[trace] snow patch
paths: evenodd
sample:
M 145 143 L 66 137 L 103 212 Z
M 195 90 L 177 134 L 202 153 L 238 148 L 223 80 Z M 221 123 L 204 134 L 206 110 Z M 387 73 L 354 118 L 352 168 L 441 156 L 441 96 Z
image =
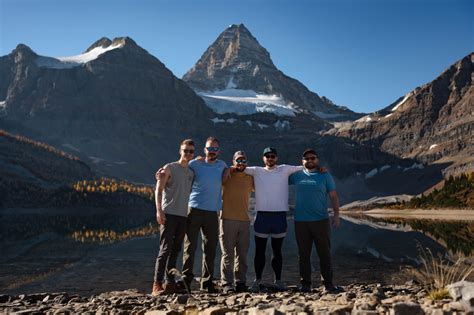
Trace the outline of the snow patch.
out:
M 373 169 L 367 173 L 366 172 L 365 179 L 366 179 L 370 178 L 374 176 L 378 173 L 378 169 L 376 168 Z
M 262 124 L 258 123 L 258 127 L 261 129 L 263 129 L 269 127 L 268 125 L 264 124 Z
M 7 115 L 6 108 L 6 101 L 0 101 L 0 117 L 3 117 Z
M 409 97 L 413 95 L 413 91 L 405 95 L 405 97 L 390 110 L 393 112 L 397 110 L 397 109 L 407 101 Z
M 383 117 L 386 118 L 387 118 L 393 115 L 393 113 L 391 113 L 385 116 Z
M 382 172 L 392 167 L 390 166 L 392 165 L 385 165 L 380 168 L 380 172 Z
M 36 60 L 36 64 L 40 67 L 52 68 L 57 69 L 66 69 L 75 67 L 80 66 L 91 61 L 96 59 L 105 52 L 119 48 L 123 46 L 122 42 L 106 47 L 96 47 L 89 51 L 85 53 L 78 55 L 66 57 L 58 57 L 56 58 L 44 56 L 39 56 Z
M 249 120 L 244 121 L 251 127 L 252 127 L 252 122 Z
M 429 149 L 430 150 L 434 149 L 435 148 L 439 145 L 438 144 L 434 144 L 430 146 Z
M 405 172 L 411 169 L 424 169 L 424 165 L 421 163 L 415 163 L 411 166 L 403 169 L 403 172 Z
M 226 89 L 233 89 L 237 87 L 237 85 L 233 82 L 233 78 L 235 77 L 231 76 L 228 83 L 227 84 Z
M 61 145 L 63 146 L 77 152 L 81 152 L 79 149 L 68 143 L 65 143 Z
M 283 121 L 278 120 L 273 124 L 275 128 L 275 129 L 280 131 L 289 130 L 290 128 L 290 122 L 285 120 Z
M 230 118 L 226 120 L 226 122 L 232 124 L 238 120 L 234 118 Z
M 372 116 L 368 115 L 364 116 L 356 120 L 355 122 L 372 122 L 374 121 Z
M 258 113 L 271 113 L 280 116 L 289 116 L 294 117 L 298 110 L 294 108 L 294 104 L 285 100 L 282 97 L 275 95 L 260 94 L 252 90 L 244 90 L 231 88 L 219 91 L 209 92 L 197 92 L 204 100 L 207 106 L 211 108 L 215 113 L 219 114 L 234 113 L 240 115 L 248 115 Z
M 0 101 L 0 109 L 5 109 L 6 107 L 6 101 Z
M 117 165 L 122 165 L 129 164 L 127 162 L 123 161 L 116 161 L 118 162 L 113 162 Z
M 226 121 L 223 119 L 221 119 L 217 117 L 216 117 L 212 119 L 210 119 L 214 124 L 218 123 L 222 123 Z
M 106 160 L 98 157 L 90 156 L 89 157 L 95 165 L 96 164 L 97 164 L 104 161 Z

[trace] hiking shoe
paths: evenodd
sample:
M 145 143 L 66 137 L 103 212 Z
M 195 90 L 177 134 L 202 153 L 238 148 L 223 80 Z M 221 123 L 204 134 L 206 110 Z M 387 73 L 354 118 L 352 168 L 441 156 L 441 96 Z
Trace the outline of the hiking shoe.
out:
M 176 293 L 178 293 L 183 294 L 188 293 L 188 288 L 190 293 L 191 291 L 190 284 L 185 283 L 187 282 L 182 281 L 178 281 L 177 283 L 176 281 Z
M 219 292 L 213 283 L 207 285 L 202 287 L 201 290 L 202 291 L 204 291 L 208 293 L 217 293 Z
M 287 290 L 287 286 L 285 284 L 282 280 L 275 280 L 274 285 L 275 290 L 279 291 L 283 291 Z
M 157 296 L 161 294 L 164 290 L 162 282 L 157 282 L 156 280 L 153 284 L 152 293 L 150 293 L 154 296 Z
M 245 283 L 237 283 L 235 288 L 235 292 L 239 293 L 246 292 L 247 292 L 248 288 Z
M 325 288 L 324 293 L 337 294 L 345 291 L 344 290 L 342 287 L 333 285 L 332 284 L 330 285 L 325 285 Z
M 262 281 L 258 280 L 254 280 L 253 284 L 252 285 L 249 290 L 250 292 L 257 293 L 260 291 L 260 282 Z
M 230 285 L 227 285 L 223 287 L 222 292 L 224 294 L 230 294 L 235 293 L 235 292 L 234 288 Z
M 304 293 L 308 293 L 312 291 L 312 287 L 311 284 L 302 284 L 299 288 L 299 292 Z

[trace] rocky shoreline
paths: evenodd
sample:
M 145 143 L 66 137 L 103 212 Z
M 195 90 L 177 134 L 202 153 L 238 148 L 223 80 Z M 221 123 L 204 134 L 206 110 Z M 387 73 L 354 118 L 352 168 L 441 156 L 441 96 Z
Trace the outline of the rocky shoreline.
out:
M 432 301 L 421 287 L 415 283 L 409 282 L 403 285 L 357 284 L 349 285 L 344 287 L 345 292 L 334 294 L 325 293 L 322 288 L 316 288 L 310 293 L 298 293 L 295 287 L 290 287 L 288 291 L 282 292 L 223 294 L 206 294 L 195 291 L 191 294 L 171 295 L 154 297 L 148 294 L 141 293 L 136 290 L 114 291 L 86 297 L 64 293 L 44 293 L 14 296 L 10 295 L 0 295 L 0 314 L 68 314 L 85 313 L 144 314 L 154 315 L 163 314 L 283 314 L 396 314 L 402 315 L 419 314 L 474 314 L 474 282 L 460 282 L 458 286 L 450 289 L 451 298 L 438 301 Z

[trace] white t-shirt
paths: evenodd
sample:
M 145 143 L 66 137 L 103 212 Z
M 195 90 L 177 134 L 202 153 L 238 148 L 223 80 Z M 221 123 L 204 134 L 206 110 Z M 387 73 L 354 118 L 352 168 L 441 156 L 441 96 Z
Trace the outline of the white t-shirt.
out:
M 288 177 L 292 174 L 303 169 L 303 166 L 279 165 L 276 168 L 268 170 L 263 167 L 248 167 L 245 169 L 245 173 L 253 176 L 255 187 L 255 211 L 270 211 L 274 212 L 281 211 L 289 211 L 288 202 L 289 191 L 288 184 Z

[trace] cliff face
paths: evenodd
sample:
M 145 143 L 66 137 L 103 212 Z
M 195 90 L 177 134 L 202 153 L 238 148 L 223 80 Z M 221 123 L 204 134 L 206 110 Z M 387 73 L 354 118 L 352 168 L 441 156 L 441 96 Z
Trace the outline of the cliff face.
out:
M 377 146 L 382 150 L 403 158 L 415 158 L 427 163 L 453 163 L 453 168 L 463 171 L 473 168 L 474 144 L 474 89 L 473 85 L 474 69 L 474 54 L 470 54 L 451 66 L 433 81 L 412 91 L 395 103 L 377 113 L 363 117 L 350 125 L 330 132 L 338 136 L 348 137 L 360 143 L 371 144 Z

